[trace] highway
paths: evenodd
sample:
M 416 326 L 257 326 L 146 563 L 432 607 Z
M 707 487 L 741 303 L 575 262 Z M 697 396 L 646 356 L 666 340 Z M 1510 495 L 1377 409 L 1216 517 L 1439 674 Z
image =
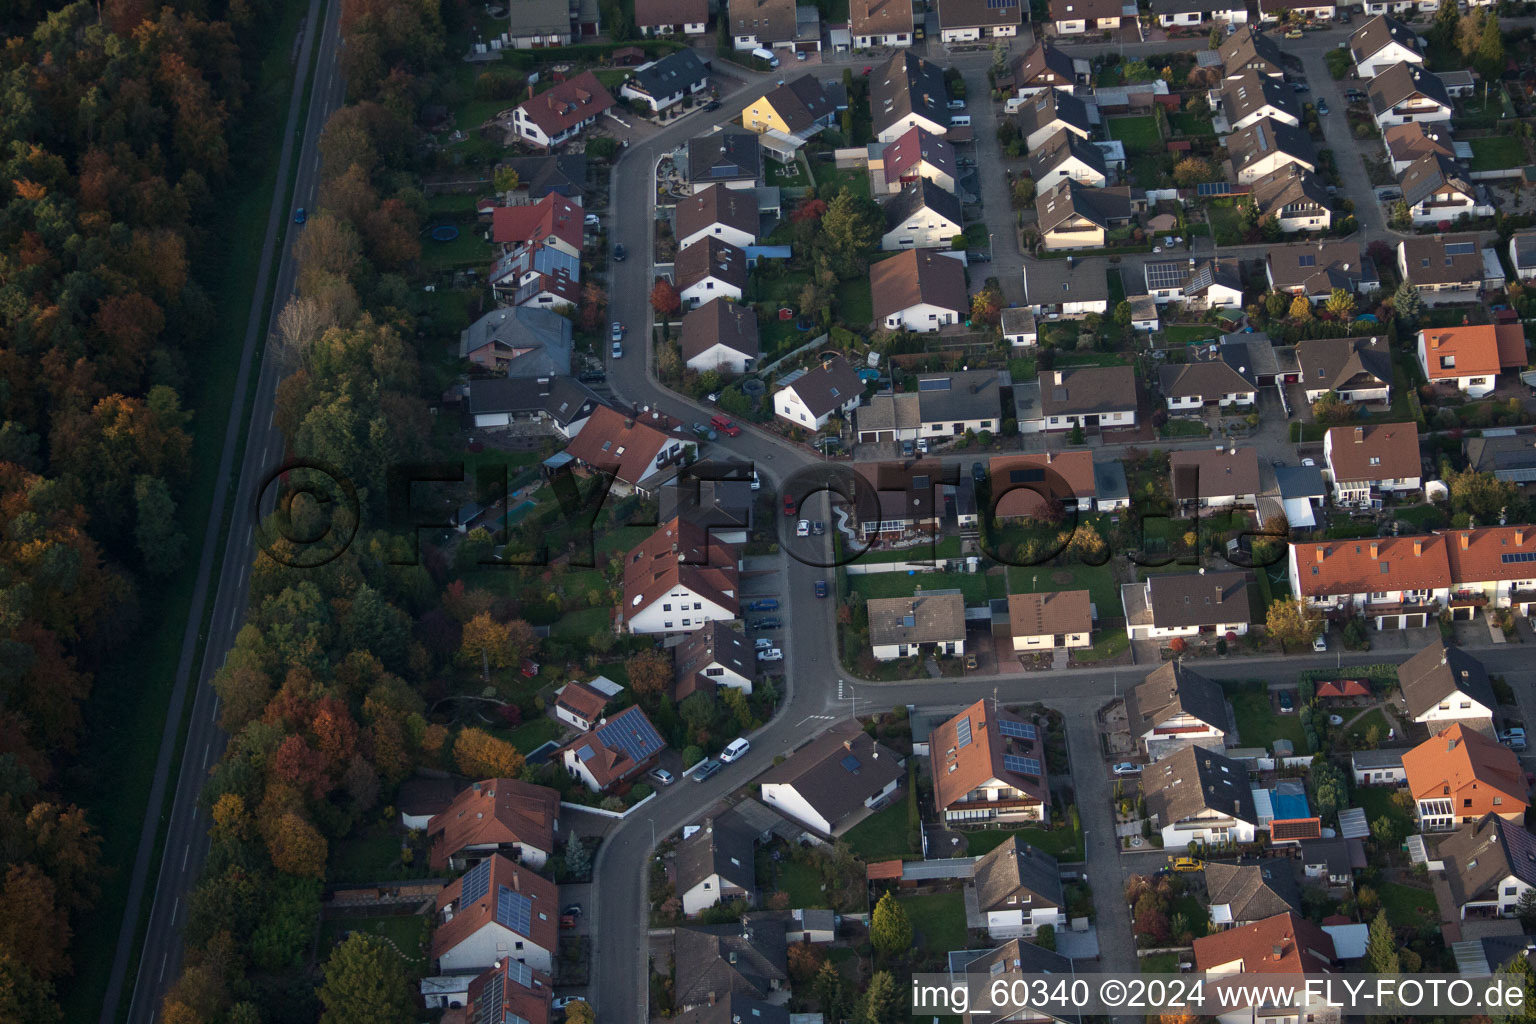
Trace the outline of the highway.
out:
M 164 995 L 178 977 L 182 959 L 180 928 L 209 847 L 208 823 L 197 802 L 208 771 L 220 755 L 226 739 L 217 724 L 218 701 L 210 683 L 233 644 L 246 608 L 249 574 L 256 551 L 253 501 L 269 471 L 283 459 L 284 442 L 273 422 L 275 389 L 284 372 L 276 347 L 262 344 L 273 255 L 282 247 L 275 280 L 273 318 L 296 286 L 297 269 L 291 248 L 295 235 L 292 206 L 313 207 L 321 169 L 317 139 L 328 118 L 344 101 L 344 83 L 338 70 L 340 2 L 311 0 L 294 73 L 295 79 L 262 254 L 215 490 L 215 499 L 200 553 L 192 607 L 134 867 L 100 1024 L 116 1024 L 140 916 L 166 789 L 200 636 L 201 623 L 226 510 L 230 520 L 204 653 L 192 690 L 193 705 L 168 819 L 149 920 L 130 997 L 128 1024 L 148 1024 L 158 1018 Z M 320 49 L 307 116 L 303 109 L 304 88 L 316 44 Z M 253 368 L 260 374 L 247 425 L 243 402 Z M 298 169 L 292 205 L 287 200 L 287 187 L 296 158 Z M 240 447 L 242 428 L 246 428 L 243 454 Z

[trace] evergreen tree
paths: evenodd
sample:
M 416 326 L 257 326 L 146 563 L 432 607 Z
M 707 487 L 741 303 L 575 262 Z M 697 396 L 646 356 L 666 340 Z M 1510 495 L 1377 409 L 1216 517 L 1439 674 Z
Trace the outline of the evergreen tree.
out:
M 831 961 L 827 961 L 822 964 L 813 981 L 813 992 L 825 1021 L 838 1021 L 848 1012 L 847 997 L 843 978 Z
M 1422 300 L 1416 288 L 1406 279 L 1394 293 L 1392 299 L 1392 306 L 1403 327 L 1411 329 L 1418 321 L 1422 311 Z
M 586 877 L 591 871 L 591 857 L 585 844 L 576 833 L 572 832 L 567 842 L 565 850 L 565 861 L 567 870 L 570 876 L 578 878 Z
M 325 979 L 319 994 L 325 1009 L 320 1024 L 409 1024 L 414 1018 L 415 1001 L 407 980 L 404 961 L 378 937 L 358 931 L 334 950 L 324 968 Z
M 877 971 L 872 977 L 865 995 L 864 1007 L 860 1019 L 861 1024 L 894 1024 L 906 1016 L 905 1009 L 900 1005 L 901 997 L 894 978 L 889 971 Z
M 1505 64 L 1505 52 L 1497 14 L 1490 14 L 1484 21 L 1477 50 L 1473 60 L 1476 67 L 1486 79 L 1496 79 L 1503 73 Z
M 870 935 L 872 944 L 875 950 L 885 956 L 895 956 L 908 950 L 912 947 L 913 929 L 904 909 L 890 892 L 886 892 L 877 903 L 871 918 Z
M 1378 974 L 1399 974 L 1401 970 L 1396 938 L 1384 908 L 1378 911 L 1370 926 L 1366 954 L 1366 960 Z
M 1460 16 L 1459 6 L 1457 0 L 1440 0 L 1430 35 L 1438 46 L 1448 46 L 1455 42 L 1457 26 Z

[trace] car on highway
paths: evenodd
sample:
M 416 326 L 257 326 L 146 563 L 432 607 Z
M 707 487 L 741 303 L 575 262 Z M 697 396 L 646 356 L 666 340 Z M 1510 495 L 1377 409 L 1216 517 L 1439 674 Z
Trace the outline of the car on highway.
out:
M 828 595 L 828 587 L 826 579 L 818 579 L 815 583 L 815 594 L 817 598 L 826 598 Z
M 614 359 L 622 358 L 623 352 L 622 343 L 619 341 L 613 341 L 611 347 L 611 357 Z
M 775 630 L 781 628 L 781 621 L 776 617 L 765 617 L 759 619 L 751 620 L 748 624 L 748 629 L 753 630 Z
M 658 768 L 650 771 L 649 776 L 653 781 L 662 786 L 669 786 L 676 780 L 671 772 L 665 769 Z
M 729 418 L 722 415 L 716 415 L 710 419 L 710 425 L 715 429 L 720 431 L 730 437 L 736 437 L 741 435 L 742 429 Z
M 810 536 L 810 524 L 808 520 L 801 519 L 796 525 L 796 537 L 806 537 Z
M 623 244 L 615 244 L 612 255 L 615 262 L 622 262 L 627 258 L 627 253 Z
M 733 763 L 746 755 L 750 748 L 750 744 L 748 740 L 742 737 L 738 737 L 729 744 L 721 753 L 719 759 L 724 763 Z
M 1141 767 L 1131 762 L 1119 762 L 1110 767 L 1113 774 L 1119 776 L 1139 774 L 1141 771 Z
M 719 761 L 709 760 L 696 770 L 693 776 L 694 782 L 703 782 L 719 772 L 723 767 Z
M 756 656 L 757 660 L 761 662 L 775 662 L 783 660 L 783 651 L 777 647 L 757 651 Z

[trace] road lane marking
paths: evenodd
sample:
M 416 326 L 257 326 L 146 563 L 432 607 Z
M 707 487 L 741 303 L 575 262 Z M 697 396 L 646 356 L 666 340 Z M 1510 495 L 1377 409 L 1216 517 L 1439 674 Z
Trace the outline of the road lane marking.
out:
M 208 764 L 211 752 L 211 738 L 205 746 L 204 758 L 202 767 L 206 769 Z
M 173 904 L 173 908 L 171 918 L 171 923 L 174 927 L 179 911 L 179 896 L 177 896 Z
M 158 981 L 163 982 L 168 959 L 168 952 L 162 956 L 162 963 L 160 968 Z
M 184 874 L 186 870 L 190 853 L 190 842 L 185 847 L 183 861 L 181 869 Z

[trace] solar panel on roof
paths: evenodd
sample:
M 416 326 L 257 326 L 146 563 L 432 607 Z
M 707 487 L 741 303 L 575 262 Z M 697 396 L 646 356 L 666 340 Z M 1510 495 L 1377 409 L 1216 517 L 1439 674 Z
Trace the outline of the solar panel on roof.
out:
M 506 969 L 507 977 L 512 981 L 526 988 L 533 988 L 533 971 L 526 963 L 508 959 Z
M 1226 195 L 1232 193 L 1233 187 L 1229 182 L 1212 182 L 1197 184 L 1197 194 L 1203 196 Z
M 1160 289 L 1180 287 L 1188 276 L 1187 265 L 1177 262 L 1165 261 L 1145 264 L 1146 280 L 1149 287 Z
M 461 903 L 473 903 L 485 896 L 488 891 L 491 867 L 490 859 L 479 861 L 464 877 L 461 888 Z
M 496 919 L 502 925 L 521 935 L 530 935 L 532 911 L 532 901 L 525 895 L 505 886 L 501 886 L 498 893 Z
M 1039 737 L 1036 728 L 1033 724 L 1004 719 L 1000 721 L 1000 730 L 1003 736 L 1027 739 L 1033 741 Z
M 1004 768 L 1009 771 L 1037 777 L 1041 775 L 1041 762 L 1035 758 L 1021 757 L 1013 755 L 1004 755 Z
M 1501 555 L 1501 562 L 1507 564 L 1529 562 L 1536 561 L 1536 552 L 1519 552 L 1515 553 L 1506 553 Z
M 629 714 L 608 723 L 597 730 L 598 739 L 608 748 L 621 750 L 636 762 L 643 761 L 666 746 L 649 721 L 641 714 Z
M 493 974 L 481 993 L 479 1005 L 478 1024 L 503 1024 L 504 983 L 502 974 L 498 972 Z
M 594 755 L 594 751 L 590 744 L 581 746 L 576 752 L 578 758 L 583 761 L 590 760 Z
M 856 756 L 850 754 L 842 758 L 840 763 L 842 768 L 851 774 L 857 774 L 862 764 Z
M 1446 243 L 1444 248 L 1446 254 L 1451 256 L 1462 255 L 1469 255 L 1476 251 L 1476 245 L 1472 242 L 1456 242 L 1452 243 Z
M 1011 470 L 1009 476 L 1010 482 L 1016 483 L 1029 482 L 1038 482 L 1044 480 L 1045 472 L 1043 468 L 1035 467 L 1031 468 Z
M 960 719 L 956 726 L 957 740 L 957 748 L 963 748 L 971 744 L 972 738 L 971 725 L 969 717 L 965 716 Z
M 1301 267 L 1316 267 L 1316 258 L 1315 254 L 1304 254 L 1299 257 L 1298 264 Z
M 950 390 L 951 382 L 949 378 L 931 378 L 918 381 L 919 392 L 926 392 L 945 391 Z

